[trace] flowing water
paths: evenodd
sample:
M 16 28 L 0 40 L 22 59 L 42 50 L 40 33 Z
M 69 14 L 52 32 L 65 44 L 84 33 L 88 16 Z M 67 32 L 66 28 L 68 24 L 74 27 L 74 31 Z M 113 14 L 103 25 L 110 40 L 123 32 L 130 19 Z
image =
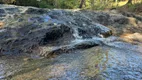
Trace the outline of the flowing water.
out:
M 89 80 L 137 80 L 141 80 L 142 78 L 142 53 L 140 50 L 141 46 L 137 47 L 137 49 L 132 46 L 130 47 L 135 48 L 131 50 L 127 49 L 123 49 L 110 47 L 105 46 L 101 46 L 99 47 L 94 47 L 89 49 L 83 50 L 78 50 L 68 53 L 64 53 L 60 55 L 55 55 L 51 58 L 50 59 L 37 57 L 33 57 L 31 58 L 27 56 L 6 56 L 1 58 L 0 61 L 0 78 L 4 80 Z M 123 44 L 123 45 L 128 47 L 131 45 L 127 44 Z

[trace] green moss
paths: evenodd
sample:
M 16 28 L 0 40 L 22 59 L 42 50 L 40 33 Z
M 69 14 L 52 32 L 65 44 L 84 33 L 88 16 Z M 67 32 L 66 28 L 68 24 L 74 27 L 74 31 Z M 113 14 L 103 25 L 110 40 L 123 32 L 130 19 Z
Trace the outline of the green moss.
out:
M 86 58 L 87 61 L 85 65 L 86 65 L 85 75 L 92 77 L 93 77 L 99 74 L 106 69 L 106 64 L 108 60 L 108 51 L 105 52 L 101 49 L 103 48 L 99 48 L 95 49 L 94 48 L 90 49 L 87 49 L 87 53 L 89 53 L 89 54 Z M 95 54 L 92 54 L 93 53 Z

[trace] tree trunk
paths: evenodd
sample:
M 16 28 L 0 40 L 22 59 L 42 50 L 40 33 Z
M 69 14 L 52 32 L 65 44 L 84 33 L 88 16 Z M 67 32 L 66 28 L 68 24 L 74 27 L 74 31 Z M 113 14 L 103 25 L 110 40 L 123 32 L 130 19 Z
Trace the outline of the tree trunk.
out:
M 82 8 L 85 3 L 85 0 L 81 0 L 81 2 L 79 8 Z
M 132 0 L 128 0 L 127 4 L 132 4 Z

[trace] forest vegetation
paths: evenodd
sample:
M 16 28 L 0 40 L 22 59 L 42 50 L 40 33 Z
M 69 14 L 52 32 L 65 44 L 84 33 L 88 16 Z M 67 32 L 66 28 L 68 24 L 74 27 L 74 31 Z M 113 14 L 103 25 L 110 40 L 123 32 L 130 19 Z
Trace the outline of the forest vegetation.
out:
M 43 8 L 55 8 L 70 9 L 82 8 L 85 9 L 93 9 L 97 10 L 108 9 L 115 8 L 126 5 L 127 3 L 129 6 L 129 7 L 134 9 L 138 6 L 136 5 L 139 4 L 137 5 L 142 4 L 142 0 L 0 0 L 0 3 L 8 4 L 12 4 L 24 6 L 33 6 Z

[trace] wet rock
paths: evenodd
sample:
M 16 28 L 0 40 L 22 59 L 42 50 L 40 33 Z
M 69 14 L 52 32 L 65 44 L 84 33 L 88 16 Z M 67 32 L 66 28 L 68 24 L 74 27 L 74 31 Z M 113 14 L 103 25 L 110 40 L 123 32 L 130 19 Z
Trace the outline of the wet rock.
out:
M 61 10 L 53 10 L 49 12 L 48 15 L 52 17 L 51 18 L 55 19 L 59 17 L 59 16 L 63 16 L 63 11 Z
M 135 16 L 135 18 L 141 21 L 142 21 L 142 17 L 140 16 Z
M 91 38 L 95 36 L 102 37 L 107 37 L 112 35 L 112 31 L 108 28 L 100 24 L 95 23 L 94 25 L 91 25 L 86 28 L 80 28 L 78 29 L 79 33 L 79 35 L 83 37 L 84 38 Z
M 47 22 L 51 21 L 51 24 L 53 22 L 54 23 L 58 23 L 58 20 L 53 19 L 48 15 L 44 15 L 42 16 L 38 16 L 29 18 L 28 21 L 31 22 L 37 22 L 35 23 L 39 22 L 40 23 Z
M 84 38 L 93 38 L 86 33 L 88 32 L 82 29 L 83 28 L 78 28 L 79 36 L 82 36 Z
M 12 7 L 14 8 L 5 8 L 6 12 L 10 14 L 17 13 L 19 12 L 19 9 L 16 7 Z
M 1 17 L 0 20 L 1 21 L 3 21 L 5 19 Z
M 101 14 L 97 14 L 96 17 L 96 21 L 100 23 L 100 24 L 107 25 L 111 23 L 111 21 L 109 21 L 110 17 L 110 15 L 105 13 L 99 13 Z
M 109 25 L 113 24 L 113 21 L 111 19 L 111 15 L 109 13 L 103 12 L 87 11 L 83 11 L 84 16 L 85 15 L 95 22 L 98 23 L 105 25 Z
M 40 17 L 33 17 L 29 19 L 29 22 L 45 22 L 43 21 L 45 20 Z
M 30 14 L 45 14 L 49 11 L 42 9 L 32 8 L 28 8 L 25 13 Z
M 133 17 L 135 15 L 133 13 L 125 12 L 121 12 L 122 15 L 129 17 Z
M 80 49 L 87 49 L 92 47 L 97 46 L 102 44 L 102 41 L 100 40 L 91 39 L 88 39 L 84 40 L 77 40 L 72 43 L 68 45 L 61 46 L 57 47 L 41 47 L 40 50 L 41 48 L 40 55 L 40 56 L 49 57 L 56 55 L 63 54 L 61 53 L 66 53 Z
M 49 42 L 50 41 L 56 40 L 62 37 L 64 37 L 62 36 L 66 33 L 70 33 L 70 28 L 67 26 L 62 24 L 54 27 L 49 28 L 44 37 L 42 42 L 41 43 L 41 44 L 45 44 Z
M 128 18 L 121 16 L 117 16 L 119 17 L 114 17 L 113 19 L 114 23 L 119 24 L 128 24 L 129 20 Z
M 89 48 L 100 45 L 100 44 L 99 40 L 98 42 L 94 40 L 85 40 L 87 41 L 83 41 L 74 45 L 74 48 L 77 49 L 85 49 Z
M 141 21 L 142 21 L 142 17 L 134 14 L 133 13 L 125 12 L 121 12 L 122 15 L 129 17 L 133 17 Z
M 108 37 L 112 35 L 112 33 L 111 29 L 110 29 L 105 26 L 113 25 L 111 26 L 117 28 L 115 27 L 122 26 L 121 32 L 122 30 L 123 32 L 123 27 L 128 24 L 130 24 L 131 23 L 127 22 L 128 17 L 118 14 L 120 15 L 113 15 L 109 13 L 103 12 L 92 11 L 80 10 L 76 11 L 70 10 L 62 10 L 56 9 L 52 10 L 36 8 L 32 7 L 24 7 L 0 5 L 3 9 L 4 8 L 7 14 L 5 15 L 8 15 L 12 13 L 14 13 L 13 15 L 9 15 L 12 17 L 6 17 L 5 21 L 6 25 L 4 27 L 5 31 L 0 33 L 0 37 L 1 39 L 0 44 L 1 48 L 3 45 L 3 50 L 5 50 L 5 52 L 11 52 L 12 54 L 12 51 L 17 52 L 21 52 L 21 51 L 25 52 L 32 53 L 33 47 L 35 47 L 35 45 L 39 47 L 44 46 L 62 46 L 72 44 L 71 41 L 75 40 L 76 39 L 91 39 L 95 37 L 104 38 Z M 93 41 L 86 41 L 76 44 L 74 44 L 74 48 L 79 49 L 89 48 L 101 44 L 100 42 L 97 43 Z M 2 14 L 5 13 L 1 9 Z M 18 50 L 13 50 L 13 49 L 17 49 Z M 4 17 L 5 16 L 1 17 L 4 18 Z
M 36 8 L 28 7 L 17 7 L 20 15 L 14 15 L 17 10 L 9 9 L 10 10 L 5 10 L 8 15 L 15 11 L 11 18 L 7 16 L 5 22 L 6 24 L 0 31 L 0 79 L 8 77 L 9 79 L 16 80 L 25 79 L 23 80 L 30 79 L 42 79 L 40 80 L 47 79 L 58 79 L 65 80 L 69 79 L 78 80 L 93 80 L 98 79 L 98 80 L 102 79 L 111 80 L 132 80 L 130 79 L 138 80 L 142 79 L 141 54 L 142 53 L 141 49 L 141 45 L 135 45 L 128 43 L 126 43 L 121 39 L 117 37 L 112 37 L 111 29 L 110 29 L 105 26 L 111 25 L 114 27 L 119 27 L 116 25 L 120 25 L 119 29 L 124 29 L 125 25 L 132 25 L 127 22 L 128 16 L 124 16 L 116 13 L 113 13 L 117 15 L 113 15 L 109 13 L 100 12 L 92 11 L 84 11 L 62 10 L 48 10 Z M 136 33 L 131 35 L 126 36 L 124 37 L 132 39 L 134 37 L 136 41 L 141 42 L 141 33 Z M 20 55 L 34 56 L 38 56 L 49 57 L 53 56 L 54 58 L 50 59 L 44 58 L 38 60 L 37 58 L 32 59 L 28 57 L 21 58 Z M 0 8 L 14 8 L 12 7 L 6 6 L 0 5 Z M 72 53 L 70 54 L 62 54 L 64 53 Z M 25 12 L 26 8 L 28 10 Z M 30 19 L 33 21 L 28 21 Z M 6 55 L 9 56 L 9 57 L 4 56 Z
M 112 31 L 108 28 L 100 24 L 95 24 L 95 26 L 98 30 L 99 32 L 96 33 L 103 35 L 103 37 L 107 37 L 112 35 Z
M 5 17 L 6 15 L 6 13 L 4 9 L 0 9 L 0 17 Z
M 71 29 L 66 25 L 62 24 L 52 25 L 41 26 L 37 24 L 25 23 L 27 24 L 23 23 L 21 26 L 21 24 L 12 28 L 4 28 L 7 30 L 1 31 L 0 36 L 1 34 L 0 39 L 1 37 L 0 45 L 1 43 L 0 48 L 1 46 L 4 51 L 3 52 L 4 54 L 19 53 L 24 52 L 31 53 L 32 49 L 33 49 L 32 47 L 36 45 L 44 45 L 48 43 L 54 41 L 58 41 L 53 43 L 58 43 L 54 45 L 56 45 L 60 43 L 60 44 L 64 43 L 63 39 L 59 39 L 65 36 L 69 36 L 73 34 L 71 34 Z M 71 37 L 68 37 L 69 40 L 67 41 L 70 41 Z
M 4 14 L 5 12 L 5 10 L 4 9 L 0 9 L 0 14 Z
M 3 18 L 7 15 L 5 14 L 0 14 L 0 17 Z

